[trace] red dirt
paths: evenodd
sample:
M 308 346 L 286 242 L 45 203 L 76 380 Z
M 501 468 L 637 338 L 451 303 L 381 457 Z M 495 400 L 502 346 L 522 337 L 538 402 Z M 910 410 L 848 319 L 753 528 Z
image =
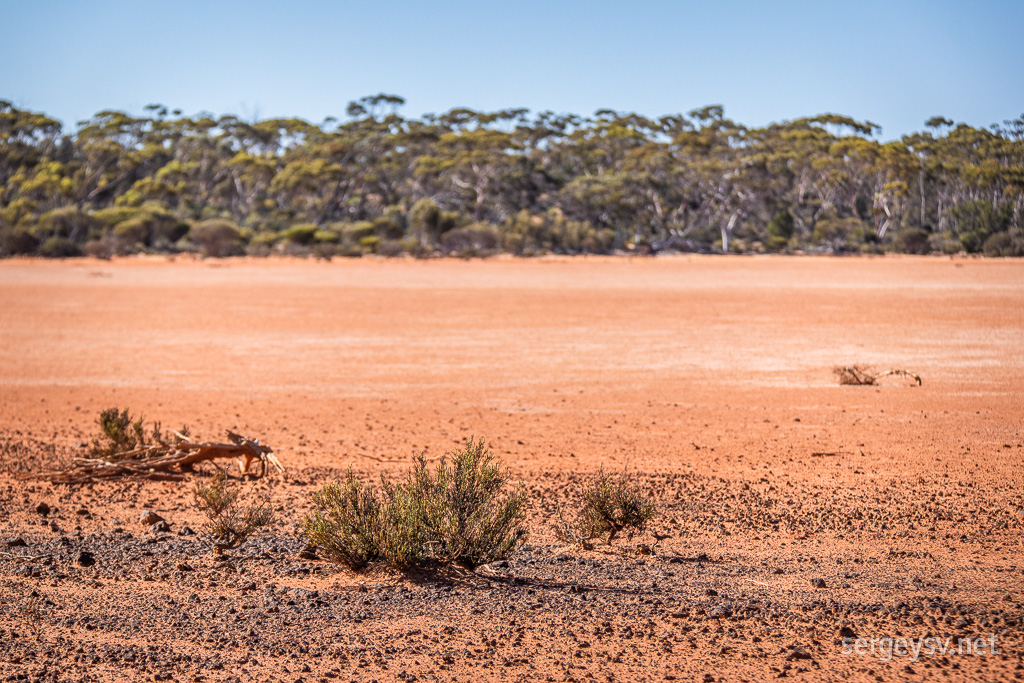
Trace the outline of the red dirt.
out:
M 0 263 L 0 444 L 8 459 L 40 459 L 39 443 L 67 451 L 90 437 L 98 411 L 114 404 L 215 439 L 225 427 L 271 444 L 290 472 L 258 483 L 280 508 L 274 533 L 226 568 L 189 537 L 155 535 L 137 524 L 141 508 L 154 508 L 178 529 L 201 526 L 186 484 L 122 481 L 69 489 L 0 475 L 0 540 L 22 537 L 28 546 L 0 549 L 8 555 L 54 555 L 34 563 L 0 554 L 0 638 L 13 644 L 0 658 L 0 673 L 46 679 L 229 679 L 481 680 L 486 679 L 753 680 L 782 675 L 836 680 L 1021 678 L 1024 611 L 1024 261 L 886 257 L 882 258 L 742 257 L 457 261 L 141 260 Z M 321 561 L 301 559 L 295 526 L 309 506 L 308 493 L 351 465 L 367 475 L 406 467 L 365 458 L 440 454 L 473 435 L 482 436 L 534 493 L 530 546 L 494 578 L 357 576 Z M 551 515 L 574 500 L 572 484 L 601 467 L 634 471 L 662 506 L 657 529 L 671 534 L 654 557 L 635 554 L 648 536 L 590 552 L 559 545 L 551 531 Z M 845 655 L 837 631 L 845 625 L 862 637 L 997 635 L 1000 655 L 881 657 Z M 924 385 L 891 376 L 875 387 L 838 386 L 831 368 L 855 363 L 916 371 Z M 48 601 L 37 642 L 20 607 L 33 589 Z M 83 569 L 71 561 L 81 548 L 96 552 L 97 565 Z M 43 520 L 34 510 L 40 500 L 57 509 Z

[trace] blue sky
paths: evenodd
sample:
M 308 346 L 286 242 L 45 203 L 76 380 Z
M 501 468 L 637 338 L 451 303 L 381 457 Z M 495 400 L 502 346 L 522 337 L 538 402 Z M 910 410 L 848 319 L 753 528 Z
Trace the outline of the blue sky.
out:
M 1024 1 L 874 0 L 838 3 L 775 0 L 702 2 L 636 0 L 627 7 L 624 2 L 483 2 L 381 1 L 377 2 L 136 0 L 36 1 L 0 0 L 0 99 L 59 118 L 68 126 L 105 108 L 141 114 L 146 103 L 162 103 L 190 114 L 202 111 L 252 117 L 297 116 L 316 122 L 331 115 L 343 118 L 347 102 L 381 91 L 401 95 L 408 101 L 400 113 L 411 117 L 461 106 L 484 110 L 518 107 L 589 115 L 601 107 L 656 116 L 721 103 L 729 117 L 751 126 L 830 111 L 880 123 L 885 140 L 922 128 L 924 120 L 936 114 L 982 127 L 1024 114 Z

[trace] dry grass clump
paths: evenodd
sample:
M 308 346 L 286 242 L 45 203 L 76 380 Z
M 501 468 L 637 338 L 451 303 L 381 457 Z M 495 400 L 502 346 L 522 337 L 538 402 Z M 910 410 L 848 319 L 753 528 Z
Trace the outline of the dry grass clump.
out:
M 630 538 L 635 534 L 643 532 L 657 513 L 656 506 L 627 473 L 616 476 L 606 473 L 602 467 L 589 484 L 583 487 L 581 492 L 582 502 L 575 519 L 568 523 L 559 516 L 560 526 L 555 530 L 561 540 L 588 547 L 593 539 L 603 538 L 609 546 L 619 534 L 625 531 Z
M 30 595 L 23 599 L 18 607 L 18 611 L 26 625 L 33 635 L 36 641 L 41 641 L 43 631 L 46 600 L 34 590 Z
M 220 469 L 213 477 L 209 483 L 197 482 L 193 490 L 195 506 L 207 517 L 205 529 L 214 541 L 215 547 L 219 550 L 233 549 L 241 545 L 254 533 L 260 529 L 271 524 L 274 518 L 274 512 L 268 502 L 262 501 L 252 505 L 244 506 L 240 503 L 241 489 L 236 485 L 229 483 L 226 472 Z
M 344 481 L 326 485 L 311 496 L 317 508 L 303 519 L 303 533 L 331 559 L 357 570 L 377 561 L 401 569 L 427 565 L 461 565 L 472 568 L 510 556 L 525 540 L 526 492 L 521 486 L 510 492 L 505 490 L 511 476 L 496 460 L 484 442 L 471 439 L 465 448 L 448 453 L 432 471 L 422 455 L 406 477 L 397 483 L 387 483 L 382 474 L 380 487 L 367 486 L 358 481 L 351 469 Z

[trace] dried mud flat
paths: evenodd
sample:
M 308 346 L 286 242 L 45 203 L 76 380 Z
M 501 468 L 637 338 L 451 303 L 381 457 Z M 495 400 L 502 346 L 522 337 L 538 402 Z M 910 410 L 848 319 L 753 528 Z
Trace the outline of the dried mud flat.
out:
M 0 262 L 0 680 L 364 681 L 583 680 L 1011 680 L 1024 678 L 1024 262 L 1007 260 L 677 257 L 652 259 L 444 261 Z M 408 465 L 371 460 L 440 454 L 473 435 L 483 436 L 531 492 L 530 543 L 509 562 L 471 575 L 353 574 L 303 552 L 297 528 L 313 489 L 352 467 L 368 476 L 401 472 Z M 278 507 L 277 525 L 223 561 L 205 549 L 187 483 L 123 481 L 69 488 L 18 479 L 18 472 L 65 456 L 90 437 L 97 412 L 114 404 L 210 438 L 226 427 L 270 442 L 289 471 L 250 484 Z M 602 466 L 633 471 L 660 504 L 657 531 L 672 535 L 648 555 L 649 535 L 586 551 L 560 545 L 551 530 L 553 515 L 574 505 L 575 484 Z M 999 654 L 898 656 L 844 655 L 842 636 L 857 638 L 995 636 Z M 830 368 L 850 362 L 913 369 L 924 384 L 889 377 L 878 387 L 837 386 Z M 166 518 L 170 531 L 155 531 L 138 520 L 146 508 Z

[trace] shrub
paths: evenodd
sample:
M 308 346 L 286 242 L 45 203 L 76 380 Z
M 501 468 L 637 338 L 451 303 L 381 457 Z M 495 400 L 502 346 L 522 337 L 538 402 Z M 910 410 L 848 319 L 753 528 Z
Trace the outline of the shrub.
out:
M 193 490 L 195 506 L 208 518 L 204 529 L 215 539 L 215 547 L 220 550 L 232 549 L 241 545 L 256 531 L 272 523 L 275 514 L 267 501 L 262 501 L 244 508 L 239 502 L 241 491 L 237 486 L 229 484 L 226 472 L 220 469 L 213 477 L 209 484 L 197 483 Z
M 993 234 L 986 239 L 982 248 L 983 253 L 988 257 L 1017 257 L 1024 256 L 1024 237 L 1003 231 Z
M 38 250 L 38 255 L 49 258 L 60 258 L 73 257 L 81 255 L 81 250 L 78 245 L 69 239 L 55 236 L 47 239 L 41 244 Z
M 283 235 L 285 240 L 293 244 L 308 245 L 314 242 L 319 229 L 315 224 L 306 223 L 294 225 L 286 230 Z
M 30 254 L 36 251 L 40 243 L 38 238 L 33 235 L 26 229 L 22 227 L 10 226 L 0 226 L 0 256 L 24 254 Z
M 239 254 L 242 250 L 240 228 L 232 222 L 220 219 L 207 219 L 192 226 L 189 232 L 190 240 L 201 247 L 206 255 L 213 257 L 221 257 Z
M 767 226 L 768 239 L 765 246 L 770 250 L 775 251 L 786 249 L 794 233 L 794 219 L 788 210 L 782 210 L 777 213 L 769 222 Z
M 893 241 L 893 247 L 897 252 L 911 254 L 928 254 L 931 249 L 929 240 L 931 235 L 925 229 L 917 227 L 905 227 L 898 231 Z
M 364 487 L 350 470 L 345 481 L 327 485 L 312 495 L 316 510 L 303 520 L 303 529 L 307 537 L 331 559 L 357 570 L 377 561 L 402 569 L 429 564 L 460 564 L 471 568 L 507 557 L 526 540 L 525 517 L 526 495 L 522 486 L 509 493 L 504 491 L 510 475 L 497 463 L 483 441 L 471 440 L 464 449 L 447 454 L 432 472 L 421 455 L 404 480 L 393 484 L 382 479 L 380 488 Z
M 145 445 L 147 441 L 142 418 L 135 419 L 127 408 L 120 412 L 116 406 L 102 411 L 97 420 L 101 432 L 99 438 L 93 440 L 89 453 L 90 457 L 110 457 L 120 453 L 128 452 Z M 158 435 L 158 428 L 154 428 L 154 433 Z
M 610 545 L 617 535 L 625 530 L 630 538 L 636 533 L 643 532 L 657 513 L 655 506 L 626 473 L 618 476 L 607 474 L 602 468 L 590 483 L 582 489 L 582 503 L 575 519 L 568 524 L 562 519 L 562 527 L 556 530 L 561 539 L 586 545 L 590 540 L 603 537 Z
M 56 237 L 67 238 L 73 242 L 86 240 L 99 223 L 95 218 L 86 212 L 73 207 L 61 207 L 47 212 L 41 215 L 35 228 L 38 237 Z
M 445 251 L 456 252 L 462 255 L 479 255 L 496 249 L 499 245 L 499 237 L 494 227 L 484 223 L 475 223 L 465 227 L 452 229 L 441 236 L 441 241 Z

